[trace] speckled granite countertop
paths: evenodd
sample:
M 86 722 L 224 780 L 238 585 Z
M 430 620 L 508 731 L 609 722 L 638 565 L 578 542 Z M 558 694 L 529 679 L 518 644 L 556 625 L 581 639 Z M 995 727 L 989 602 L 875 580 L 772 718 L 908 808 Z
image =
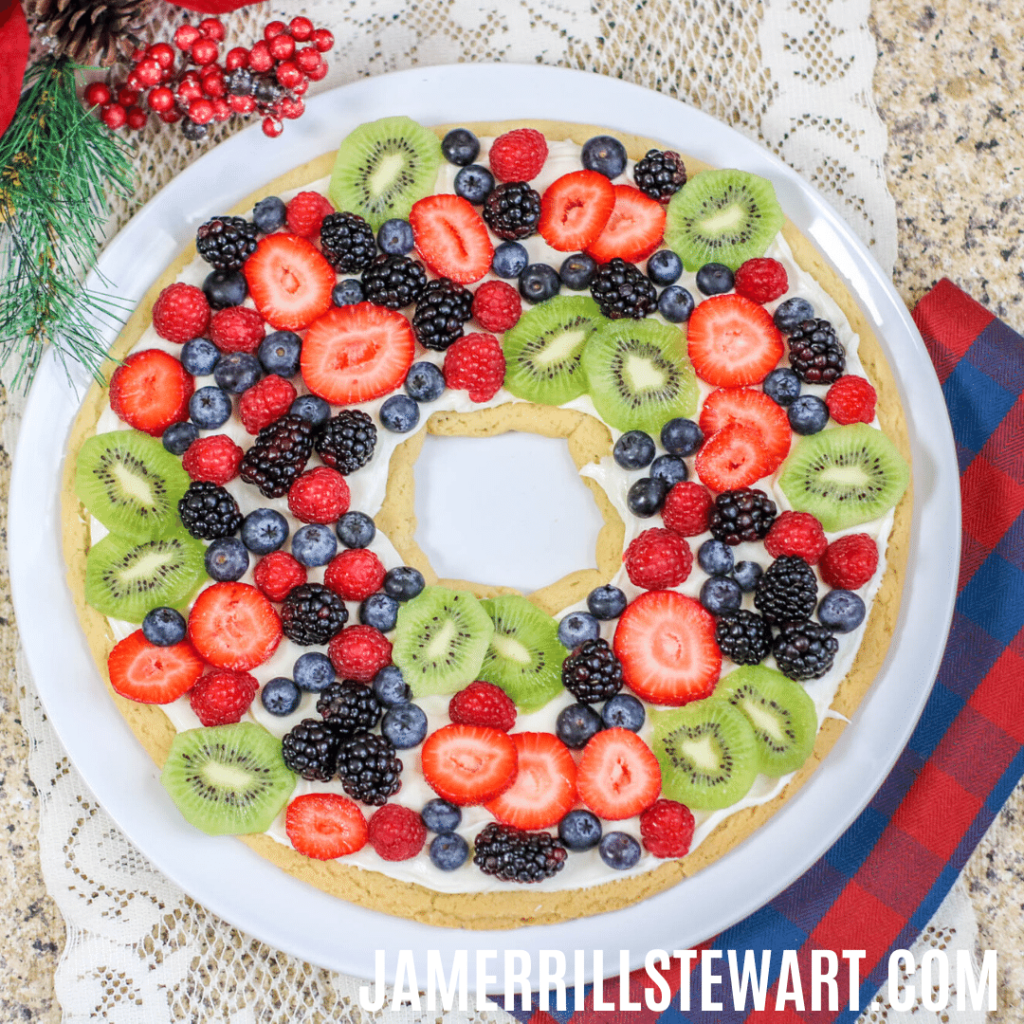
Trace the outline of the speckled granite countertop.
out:
M 945 3 L 887 3 L 876 0 L 872 26 L 879 48 L 874 92 L 890 136 L 887 170 L 889 187 L 896 200 L 900 249 L 894 280 L 900 295 L 911 308 L 939 277 L 948 276 L 1018 330 L 1024 330 L 1024 52 L 1024 13 L 1013 4 L 956 0 Z M 0 875 L 0 1020 L 51 1023 L 61 1018 L 53 993 L 52 974 L 63 944 L 64 926 L 41 882 L 38 857 L 36 795 L 26 769 L 28 739 L 19 722 L 17 682 L 13 671 L 15 639 L 4 537 L 0 537 L 0 823 L 4 871 Z M 969 863 L 965 874 L 979 917 L 982 947 L 1000 951 L 1000 1009 L 990 1017 L 991 1024 L 1024 1020 L 1024 788 L 1017 788 Z M 6 502 L 11 454 L 0 447 L 0 501 Z

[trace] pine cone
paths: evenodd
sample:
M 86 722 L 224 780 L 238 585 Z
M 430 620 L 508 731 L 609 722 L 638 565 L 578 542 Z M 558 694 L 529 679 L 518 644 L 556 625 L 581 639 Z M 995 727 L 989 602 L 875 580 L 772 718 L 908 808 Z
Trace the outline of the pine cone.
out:
M 155 0 L 37 0 L 29 0 L 26 11 L 36 22 L 36 30 L 42 36 L 54 38 L 54 54 L 64 55 L 81 64 L 109 67 L 121 56 L 128 58 L 145 41 L 144 30 Z

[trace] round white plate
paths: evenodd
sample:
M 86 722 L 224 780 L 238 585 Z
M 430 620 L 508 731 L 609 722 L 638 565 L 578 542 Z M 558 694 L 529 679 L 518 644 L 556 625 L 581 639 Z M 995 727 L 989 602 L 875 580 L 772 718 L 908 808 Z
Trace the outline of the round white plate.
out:
M 810 866 L 838 837 L 875 793 L 910 736 L 937 671 L 953 606 L 960 527 L 958 473 L 946 409 L 926 350 L 893 286 L 844 222 L 812 188 L 768 152 L 723 124 L 675 100 L 610 78 L 545 66 L 467 65 L 416 69 L 363 80 L 314 98 L 281 140 L 267 140 L 256 127 L 233 137 L 183 171 L 109 244 L 99 264 L 114 293 L 135 304 L 205 220 L 296 165 L 333 148 L 358 123 L 401 112 L 427 124 L 511 118 L 551 118 L 598 124 L 655 138 L 714 164 L 740 167 L 772 179 L 784 211 L 815 242 L 856 294 L 884 345 L 899 382 L 913 445 L 915 505 L 910 558 L 897 631 L 882 673 L 834 749 L 804 789 L 750 839 L 689 882 L 631 908 L 580 921 L 471 935 L 390 917 L 336 900 L 282 872 L 236 841 L 209 837 L 186 825 L 159 783 L 158 772 L 109 699 L 86 645 L 64 580 L 59 493 L 64 446 L 83 391 L 70 388 L 52 353 L 44 360 L 28 402 L 14 467 L 9 516 L 11 577 L 21 638 L 46 710 L 69 754 L 99 801 L 155 865 L 195 898 L 249 934 L 320 966 L 371 978 L 375 949 L 413 949 L 418 976 L 425 977 L 426 950 L 439 949 L 447 964 L 455 949 L 604 949 L 604 964 L 619 965 L 619 949 L 632 950 L 631 967 L 641 967 L 645 950 L 686 948 L 726 928 L 763 905 Z

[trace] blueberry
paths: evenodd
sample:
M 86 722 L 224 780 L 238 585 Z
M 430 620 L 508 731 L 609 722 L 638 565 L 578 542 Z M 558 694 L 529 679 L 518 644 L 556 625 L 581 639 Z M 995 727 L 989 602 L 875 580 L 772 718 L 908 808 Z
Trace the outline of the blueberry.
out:
M 281 717 L 289 715 L 298 707 L 301 697 L 300 689 L 293 680 L 286 677 L 275 677 L 268 681 L 262 688 L 260 695 L 261 701 L 264 707 L 270 714 Z
M 675 418 L 665 423 L 661 431 L 660 438 L 662 446 L 671 454 L 683 457 L 691 456 L 698 451 L 704 439 L 703 433 L 697 424 L 691 420 L 684 418 Z
M 386 707 L 393 707 L 407 703 L 411 697 L 411 691 L 405 681 L 401 671 L 397 666 L 389 665 L 379 670 L 372 681 L 372 689 L 379 702 Z
M 456 833 L 451 832 L 438 835 L 432 840 L 428 849 L 428 854 L 433 865 L 442 871 L 452 871 L 461 867 L 466 861 L 469 855 L 469 845 L 463 837 Z
M 405 379 L 405 391 L 413 399 L 418 402 L 430 402 L 436 400 L 444 392 L 445 384 L 442 372 L 436 365 L 430 362 L 423 361 L 412 364 Z
M 586 290 L 590 285 L 592 279 L 597 269 L 597 262 L 591 257 L 582 253 L 578 253 L 568 256 L 563 262 L 559 270 L 559 277 L 566 288 L 576 291 Z
M 405 703 L 391 708 L 384 714 L 381 724 L 382 735 L 391 742 L 396 749 L 410 749 L 422 743 L 427 733 L 427 716 L 419 706 L 413 703 Z
M 587 604 L 590 612 L 600 620 L 611 620 L 619 617 L 627 606 L 627 599 L 622 590 L 609 584 L 592 590 L 587 598 Z
M 686 481 L 690 475 L 685 462 L 679 456 L 667 454 L 655 459 L 651 467 L 651 476 L 656 479 L 663 480 L 670 488 L 679 482 Z
M 786 366 L 772 370 L 766 377 L 762 385 L 763 391 L 780 406 L 787 407 L 800 395 L 801 385 L 800 379 L 794 371 Z
M 261 377 L 261 368 L 258 360 L 254 355 L 243 352 L 230 352 L 221 356 L 213 371 L 215 381 L 219 387 L 233 394 L 241 394 L 256 383 Z
M 599 818 L 589 811 L 580 809 L 568 812 L 558 825 L 558 833 L 561 840 L 570 851 L 581 852 L 597 846 L 601 839 L 602 826 Z
M 162 443 L 166 450 L 172 454 L 180 456 L 185 452 L 198 437 L 198 429 L 195 424 L 188 422 L 181 422 L 170 425 L 162 434 Z
M 571 650 L 588 640 L 598 638 L 600 634 L 600 626 L 598 620 L 591 614 L 584 612 L 572 612 L 562 618 L 558 627 L 558 638 L 563 645 Z
M 265 372 L 287 378 L 293 377 L 299 371 L 301 350 L 301 339 L 296 333 L 289 331 L 276 331 L 265 336 L 257 351 L 257 356 Z
M 248 550 L 257 555 L 264 555 L 277 550 L 283 545 L 289 534 L 289 525 L 284 516 L 276 510 L 269 508 L 259 508 L 245 516 L 241 529 L 241 539 Z
M 454 181 L 455 193 L 474 205 L 482 205 L 488 195 L 495 187 L 495 178 L 488 169 L 478 164 L 469 164 L 461 169 L 456 175 Z
M 171 646 L 184 640 L 186 633 L 186 622 L 182 615 L 175 609 L 168 607 L 157 607 L 148 612 L 142 622 L 142 630 L 147 642 L 157 646 Z
M 319 652 L 309 652 L 300 656 L 296 661 L 293 667 L 293 677 L 296 684 L 302 689 L 309 692 L 320 692 L 326 689 L 336 679 L 336 674 L 333 664 L 327 656 Z
M 612 179 L 622 174 L 626 166 L 627 156 L 625 148 L 619 140 L 610 136 L 602 135 L 589 139 L 582 148 L 581 159 L 584 167 L 589 170 L 596 171 Z
M 225 271 L 213 270 L 205 279 L 202 285 L 202 289 L 211 308 L 217 310 L 242 305 L 247 295 L 247 286 L 246 279 L 240 271 Z
M 800 323 L 815 316 L 814 306 L 807 300 L 800 297 L 792 297 L 781 303 L 776 309 L 773 316 L 774 323 L 778 330 L 791 334 Z
M 698 561 L 702 569 L 709 575 L 725 576 L 732 572 L 734 565 L 734 555 L 730 546 L 717 539 L 709 539 L 702 543 L 698 550 Z
M 627 833 L 615 831 L 604 835 L 599 844 L 599 851 L 601 858 L 608 867 L 619 870 L 626 870 L 636 865 L 640 858 L 641 850 L 639 842 Z
M 754 561 L 744 560 L 736 563 L 733 573 L 733 577 L 744 592 L 752 592 L 763 573 L 761 566 Z
M 385 429 L 397 433 L 404 433 L 414 429 L 419 420 L 419 411 L 417 403 L 408 395 L 396 394 L 388 398 L 382 405 L 379 411 L 380 420 Z
M 237 581 L 245 574 L 249 567 L 249 554 L 243 542 L 238 537 L 224 537 L 213 541 L 207 548 L 205 554 L 205 568 L 209 576 L 219 582 Z
M 400 566 L 389 570 L 385 575 L 383 586 L 386 594 L 401 602 L 414 598 L 424 589 L 425 583 L 423 575 L 417 569 L 407 566 Z
M 346 548 L 365 548 L 372 542 L 376 534 L 376 527 L 373 519 L 364 513 L 357 511 L 351 511 L 344 514 L 336 524 L 336 531 L 338 538 Z
M 316 426 L 326 422 L 331 413 L 330 405 L 322 398 L 312 395 L 300 395 L 295 399 L 290 407 L 289 412 L 299 416 Z
M 709 296 L 720 294 L 730 291 L 734 285 L 734 274 L 730 268 L 722 264 L 713 262 L 704 265 L 696 273 L 696 286 L 704 295 Z
M 721 615 L 740 608 L 742 601 L 742 592 L 740 586 L 734 579 L 724 576 L 711 576 L 702 585 L 700 593 L 700 601 L 704 608 L 714 615 Z
M 362 624 L 370 626 L 385 634 L 395 628 L 399 606 L 399 602 L 394 598 L 382 592 L 369 595 L 361 604 L 359 610 L 359 619 Z
M 654 284 L 661 286 L 666 286 L 674 284 L 681 277 L 683 266 L 681 259 L 675 252 L 669 249 L 664 249 L 656 252 L 650 257 L 647 263 L 647 275 Z
M 286 204 L 278 197 L 272 196 L 259 201 L 253 209 L 252 220 L 260 233 L 269 234 L 281 229 L 286 224 Z
M 677 285 L 671 285 L 663 290 L 658 299 L 658 310 L 665 319 L 672 323 L 679 323 L 688 321 L 695 307 L 695 303 L 691 294 L 687 289 Z
M 183 367 L 191 376 L 204 376 L 213 373 L 215 368 L 221 357 L 221 353 L 212 342 L 204 338 L 197 338 L 187 341 L 182 347 L 180 358 Z
M 570 749 L 581 749 L 602 727 L 601 717 L 595 710 L 587 705 L 576 703 L 562 710 L 557 717 L 555 731 L 559 739 Z
M 189 414 L 194 424 L 199 428 L 205 430 L 214 430 L 225 424 L 231 416 L 233 409 L 230 396 L 218 386 L 205 386 L 195 391 L 189 400 Z
M 557 272 L 549 265 L 542 263 L 534 263 L 526 267 L 522 272 L 519 278 L 519 292 L 529 303 L 536 304 L 551 298 L 559 292 L 561 283 Z
M 652 462 L 655 456 L 655 445 L 653 439 L 645 432 L 638 430 L 631 430 L 624 434 L 617 440 L 613 449 L 613 458 L 620 467 L 629 470 L 636 470 L 644 468 Z
M 846 633 L 853 631 L 863 622 L 866 610 L 863 600 L 855 593 L 845 590 L 832 590 L 823 598 L 818 607 L 817 616 L 820 623 L 833 632 Z
M 462 167 L 472 164 L 479 154 L 480 150 L 480 142 L 473 132 L 465 128 L 454 128 L 447 133 L 441 143 L 442 152 L 446 160 L 454 165 Z
M 624 728 L 637 733 L 645 722 L 646 714 L 642 702 L 632 695 L 620 692 L 608 700 L 603 706 L 601 712 L 601 718 L 606 728 Z
M 525 247 L 516 241 L 505 241 L 498 245 L 495 249 L 492 261 L 492 270 L 496 276 L 507 279 L 517 278 L 526 267 L 529 261 L 529 256 Z
M 365 295 L 362 284 L 358 279 L 348 278 L 337 283 L 332 289 L 331 298 L 334 305 L 338 307 L 357 304 L 365 300 Z
M 462 816 L 460 808 L 440 798 L 434 798 L 426 803 L 420 813 L 424 826 L 429 830 L 440 834 L 453 832 L 461 825 Z
M 315 567 L 325 565 L 331 561 L 337 552 L 337 540 L 331 527 L 324 524 L 313 523 L 301 527 L 292 538 L 291 551 L 296 560 L 306 567 Z
M 662 480 L 651 477 L 646 477 L 633 482 L 627 493 L 627 506 L 634 515 L 640 518 L 650 518 L 661 510 L 669 486 Z
M 789 423 L 794 432 L 803 435 L 811 435 L 823 430 L 827 424 L 829 417 L 828 407 L 822 399 L 813 395 L 803 395 L 793 401 L 788 410 Z
M 410 252 L 414 247 L 414 238 L 411 226 L 407 220 L 396 218 L 386 220 L 379 230 L 377 236 L 377 243 L 382 252 L 391 255 L 404 255 Z

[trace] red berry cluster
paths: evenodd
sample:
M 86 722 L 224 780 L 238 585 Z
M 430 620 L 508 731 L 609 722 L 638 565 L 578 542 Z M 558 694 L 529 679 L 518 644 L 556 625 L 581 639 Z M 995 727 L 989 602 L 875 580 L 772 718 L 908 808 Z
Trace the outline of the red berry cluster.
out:
M 225 122 L 233 116 L 261 116 L 264 134 L 274 138 L 283 132 L 282 120 L 299 118 L 304 112 L 303 97 L 311 81 L 320 81 L 329 71 L 322 54 L 332 49 L 335 37 L 326 28 L 315 28 L 310 19 L 298 15 L 287 24 L 274 20 L 264 27 L 264 37 L 250 48 L 234 47 L 220 58 L 225 31 L 222 20 L 209 16 L 195 25 L 186 22 L 175 31 L 172 44 L 159 41 L 135 52 L 129 74 L 123 82 L 94 82 L 87 87 L 83 96 L 86 106 L 99 108 L 99 116 L 108 128 L 141 130 L 148 121 L 147 107 L 166 123 L 182 122 L 183 135 L 194 142 L 206 137 L 210 122 Z

